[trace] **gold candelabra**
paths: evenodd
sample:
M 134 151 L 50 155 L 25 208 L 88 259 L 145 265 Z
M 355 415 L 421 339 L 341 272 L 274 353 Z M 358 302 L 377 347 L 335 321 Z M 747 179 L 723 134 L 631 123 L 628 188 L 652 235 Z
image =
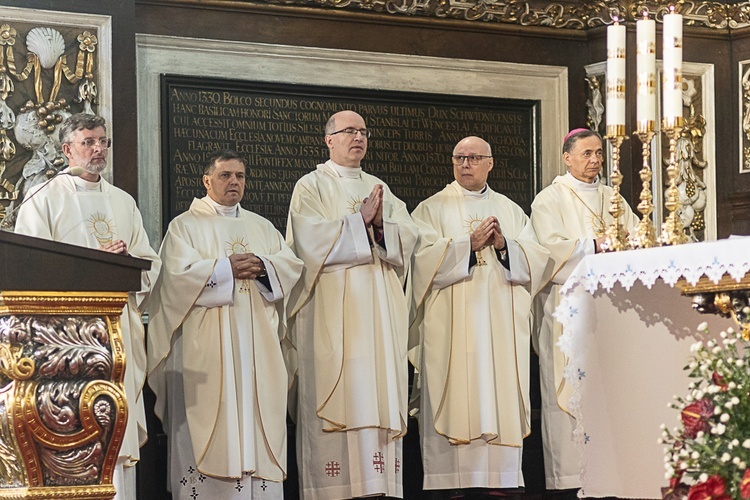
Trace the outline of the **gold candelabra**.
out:
M 649 163 L 651 151 L 651 142 L 655 134 L 654 129 L 654 122 L 650 120 L 642 125 L 639 121 L 639 129 L 636 133 L 640 140 L 642 145 L 642 168 L 640 171 L 640 177 L 642 184 L 642 190 L 640 194 L 640 202 L 637 207 L 642 216 L 634 235 L 631 236 L 630 240 L 632 247 L 636 249 L 645 248 L 651 248 L 659 245 L 656 236 L 655 227 L 651 215 L 654 210 L 653 199 L 651 188 L 653 173 Z
M 666 192 L 666 199 L 664 205 L 669 212 L 662 226 L 661 234 L 659 241 L 664 245 L 669 245 L 682 244 L 689 241 L 684 231 L 684 227 L 679 214 L 682 204 L 679 198 L 679 191 L 677 187 L 678 168 L 676 157 L 676 145 L 683 126 L 683 117 L 676 117 L 672 120 L 664 119 L 662 128 L 669 141 L 669 164 L 666 170 L 669 181 L 669 186 Z
M 606 252 L 626 250 L 630 249 L 631 245 L 627 237 L 627 233 L 622 224 L 620 218 L 623 212 L 622 203 L 622 198 L 620 195 L 620 186 L 623 177 L 620 171 L 619 165 L 620 157 L 620 147 L 622 143 L 627 137 L 625 134 L 624 125 L 608 126 L 606 139 L 609 141 L 612 147 L 612 158 L 613 172 L 611 176 L 613 191 L 608 212 L 612 215 L 613 221 L 605 232 L 606 239 L 602 245 L 602 249 Z

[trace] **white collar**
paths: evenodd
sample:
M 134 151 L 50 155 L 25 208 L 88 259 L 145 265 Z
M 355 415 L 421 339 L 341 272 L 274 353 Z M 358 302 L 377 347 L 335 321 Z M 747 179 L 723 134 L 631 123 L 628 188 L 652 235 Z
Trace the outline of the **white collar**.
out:
M 485 185 L 481 190 L 477 191 L 471 191 L 464 188 L 459 185 L 459 186 L 462 191 L 464 196 L 469 198 L 482 199 L 487 198 L 488 194 L 488 187 L 486 183 Z
M 101 191 L 101 176 L 96 182 L 89 181 L 80 177 L 71 177 L 76 186 L 78 191 Z
M 566 176 L 576 190 L 587 191 L 597 191 L 600 184 L 599 176 L 591 183 L 587 183 L 575 178 L 570 172 L 566 172 Z
M 334 168 L 340 177 L 345 178 L 356 179 L 360 179 L 362 171 L 361 167 L 348 167 L 342 166 L 338 164 L 332 160 L 329 160 L 330 166 Z
M 210 196 L 206 195 L 203 199 L 205 201 L 211 206 L 212 206 L 218 215 L 228 217 L 238 217 L 239 211 L 239 203 L 232 206 L 228 206 L 222 205 L 215 201 Z

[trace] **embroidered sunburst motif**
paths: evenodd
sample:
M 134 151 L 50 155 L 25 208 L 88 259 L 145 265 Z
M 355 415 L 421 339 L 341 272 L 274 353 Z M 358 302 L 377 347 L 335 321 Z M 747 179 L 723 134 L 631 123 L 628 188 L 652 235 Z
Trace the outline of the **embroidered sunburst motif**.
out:
M 351 198 L 347 203 L 349 209 L 352 214 L 357 213 L 359 212 L 361 204 L 362 204 L 362 199 L 358 197 L 354 197 L 356 198 Z
M 231 238 L 226 244 L 227 253 L 231 255 L 234 254 L 247 253 L 248 251 L 247 243 L 244 241 L 244 237 L 240 236 Z
M 226 250 L 229 255 L 235 254 L 248 253 L 248 245 L 242 236 L 236 236 L 231 238 L 226 243 Z M 248 280 L 242 280 L 239 289 L 240 293 L 246 294 L 250 293 L 250 284 Z
M 92 235 L 96 238 L 100 245 L 105 245 L 110 244 L 114 240 L 115 228 L 113 220 L 107 218 L 106 214 L 97 212 L 90 215 L 87 221 L 88 227 Z
M 463 225 L 467 234 L 473 233 L 481 223 L 482 221 L 481 217 L 477 214 L 476 214 L 464 220 Z M 475 252 L 476 257 L 478 266 L 482 266 L 486 265 L 486 261 L 484 259 L 481 255 L 483 248 Z
M 482 220 L 477 213 L 464 220 L 463 225 L 467 234 L 470 234 L 481 224 Z

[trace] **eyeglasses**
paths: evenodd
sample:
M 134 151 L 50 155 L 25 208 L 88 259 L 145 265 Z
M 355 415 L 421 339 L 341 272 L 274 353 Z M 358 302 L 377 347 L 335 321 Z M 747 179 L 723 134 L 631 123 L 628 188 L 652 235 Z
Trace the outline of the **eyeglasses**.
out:
M 453 163 L 455 166 L 459 166 L 463 165 L 464 161 L 468 160 L 469 165 L 476 166 L 480 164 L 482 160 L 492 158 L 492 156 L 484 155 L 453 155 L 452 158 Z
M 359 129 L 351 127 L 349 127 L 333 132 L 327 135 L 334 135 L 342 133 L 347 135 L 354 136 L 358 133 L 362 135 L 362 137 L 367 138 L 371 138 L 371 131 L 365 128 Z
M 88 138 L 78 143 L 76 143 L 81 145 L 87 149 L 91 149 L 97 145 L 102 149 L 107 149 L 111 147 L 112 141 L 110 138 L 95 139 L 93 138 Z

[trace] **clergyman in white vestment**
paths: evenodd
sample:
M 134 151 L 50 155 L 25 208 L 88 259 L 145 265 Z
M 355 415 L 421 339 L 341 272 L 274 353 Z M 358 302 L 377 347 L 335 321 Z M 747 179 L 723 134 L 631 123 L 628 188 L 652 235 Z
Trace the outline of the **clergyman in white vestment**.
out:
M 614 220 L 608 211 L 613 190 L 600 182 L 603 154 L 601 137 L 595 132 L 585 129 L 575 129 L 564 139 L 563 158 L 568 170 L 566 174 L 555 178 L 551 184 L 537 195 L 532 205 L 531 222 L 539 242 L 549 250 L 553 265 L 535 304 L 535 328 L 534 345 L 539 355 L 542 402 L 542 431 L 546 484 L 547 489 L 571 489 L 580 487 L 580 455 L 573 438 L 575 422 L 567 407 L 573 390 L 565 381 L 563 374 L 566 361 L 564 356 L 556 345 L 562 333 L 562 326 L 554 319 L 553 314 L 559 302 L 559 290 L 579 262 L 586 256 L 602 250 L 606 230 Z M 626 230 L 632 230 L 638 223 L 638 218 L 623 199 L 624 213 L 620 220 Z
M 48 184 L 36 187 L 27 194 L 27 202 L 20 207 L 14 232 L 57 241 L 151 260 L 151 269 L 142 273 L 141 291 L 130 293 L 121 317 L 121 332 L 125 349 L 126 367 L 124 384 L 128 408 L 128 421 L 113 480 L 117 493 L 115 499 L 136 499 L 136 476 L 135 465 L 140 458 L 139 449 L 147 440 L 146 420 L 142 397 L 142 390 L 146 375 L 146 356 L 143 324 L 141 318 L 147 298 L 160 270 L 160 259 L 150 245 L 142 223 L 142 217 L 132 197 L 122 190 L 110 184 L 99 175 L 105 167 L 111 141 L 107 136 L 105 120 L 100 117 L 82 113 L 70 116 L 62 125 L 59 133 L 63 151 L 71 167 L 82 167 L 83 173 L 78 177 L 59 175 Z
M 413 260 L 413 292 L 417 316 L 411 330 L 420 348 L 415 350 L 421 391 L 419 418 L 425 489 L 449 490 L 479 488 L 495 490 L 523 488 L 524 484 L 521 468 L 523 438 L 530 433 L 529 370 L 532 295 L 539 286 L 549 253 L 536 243 L 528 223 L 528 217 L 517 204 L 488 186 L 487 177 L 494 165 L 490 145 L 481 138 L 470 136 L 460 141 L 454 149 L 452 158 L 455 181 L 419 205 L 411 215 L 420 228 L 420 241 Z
M 382 181 L 362 170 L 359 165 L 366 153 L 369 133 L 361 116 L 352 111 L 343 111 L 333 115 L 326 124 L 325 139 L 331 159 L 300 179 L 293 192 L 287 228 L 287 241 L 305 264 L 303 278 L 295 289 L 289 305 L 291 336 L 289 359 L 291 368 L 298 367 L 297 449 L 301 496 L 305 500 L 329 500 L 367 496 L 401 497 L 403 472 L 402 441 L 407 425 L 407 368 L 408 306 L 403 289 L 418 232 L 405 206 Z
M 281 349 L 284 321 L 284 301 L 301 275 L 302 262 L 297 259 L 269 220 L 240 207 L 245 185 L 245 162 L 234 150 L 218 151 L 207 160 L 203 180 L 208 196 L 193 201 L 188 211 L 171 221 L 160 250 L 164 266 L 154 290 L 149 327 L 149 382 L 157 397 L 155 410 L 169 435 L 170 487 L 174 500 L 215 499 L 283 499 L 283 481 L 286 477 L 286 417 L 287 373 Z

